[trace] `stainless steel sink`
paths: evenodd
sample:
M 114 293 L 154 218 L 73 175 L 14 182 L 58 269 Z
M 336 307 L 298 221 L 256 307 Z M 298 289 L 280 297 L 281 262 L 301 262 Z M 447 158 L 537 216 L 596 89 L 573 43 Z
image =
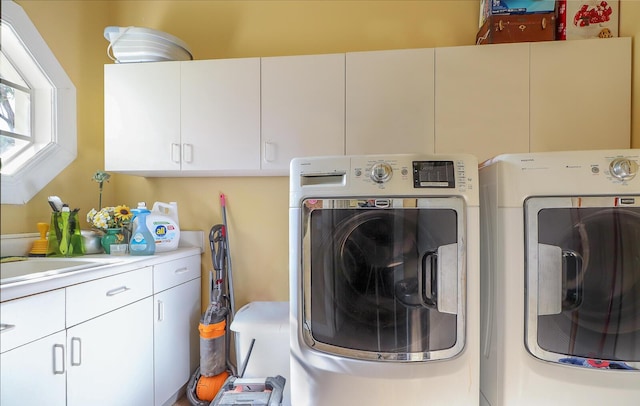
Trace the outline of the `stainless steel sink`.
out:
M 85 269 L 121 261 L 117 259 L 103 258 L 90 258 L 83 257 L 69 258 L 48 257 L 44 258 L 30 258 L 25 260 L 12 262 L 0 263 L 0 285 L 38 278 L 74 271 Z

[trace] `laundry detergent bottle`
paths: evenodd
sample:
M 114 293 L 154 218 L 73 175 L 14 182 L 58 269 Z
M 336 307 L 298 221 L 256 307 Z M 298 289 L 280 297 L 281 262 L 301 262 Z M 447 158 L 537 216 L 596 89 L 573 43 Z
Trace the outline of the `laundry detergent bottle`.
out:
M 147 226 L 147 216 L 151 213 L 146 207 L 145 202 L 139 202 L 137 209 L 132 209 L 132 213 L 134 214 L 133 223 L 133 229 L 129 245 L 129 249 L 130 255 L 153 255 L 155 252 L 155 242 L 153 237 Z
M 155 241 L 156 252 L 163 252 L 175 250 L 179 247 L 180 233 L 177 202 L 166 203 L 162 202 L 155 202 L 146 221 L 147 227 L 150 231 Z

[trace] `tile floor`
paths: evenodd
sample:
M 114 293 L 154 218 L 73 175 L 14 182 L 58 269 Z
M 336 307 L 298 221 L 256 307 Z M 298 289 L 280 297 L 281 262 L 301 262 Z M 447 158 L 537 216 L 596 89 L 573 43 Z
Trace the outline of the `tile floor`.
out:
M 173 406 L 191 406 L 191 404 L 186 395 L 187 394 L 185 394 L 174 403 Z

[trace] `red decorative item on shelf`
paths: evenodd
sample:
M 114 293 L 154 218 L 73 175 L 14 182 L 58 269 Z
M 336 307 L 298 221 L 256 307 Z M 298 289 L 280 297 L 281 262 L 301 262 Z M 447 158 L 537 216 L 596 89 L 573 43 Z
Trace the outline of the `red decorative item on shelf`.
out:
M 610 1 L 592 0 L 561 0 L 557 2 L 557 39 L 569 39 L 608 38 L 618 36 L 619 7 L 619 1 L 615 0 Z

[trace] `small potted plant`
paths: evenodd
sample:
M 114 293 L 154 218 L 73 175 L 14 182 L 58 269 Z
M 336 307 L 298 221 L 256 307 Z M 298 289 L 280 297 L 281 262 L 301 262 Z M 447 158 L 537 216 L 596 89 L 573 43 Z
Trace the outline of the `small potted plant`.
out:
M 125 205 L 112 206 L 102 207 L 102 194 L 104 183 L 109 181 L 110 175 L 103 171 L 98 171 L 93 175 L 92 180 L 96 181 L 99 185 L 99 209 L 92 208 L 87 214 L 86 220 L 90 224 L 92 229 L 97 230 L 101 235 L 101 246 L 107 254 L 111 254 L 111 244 L 127 244 L 128 229 L 133 215 L 129 207 Z

